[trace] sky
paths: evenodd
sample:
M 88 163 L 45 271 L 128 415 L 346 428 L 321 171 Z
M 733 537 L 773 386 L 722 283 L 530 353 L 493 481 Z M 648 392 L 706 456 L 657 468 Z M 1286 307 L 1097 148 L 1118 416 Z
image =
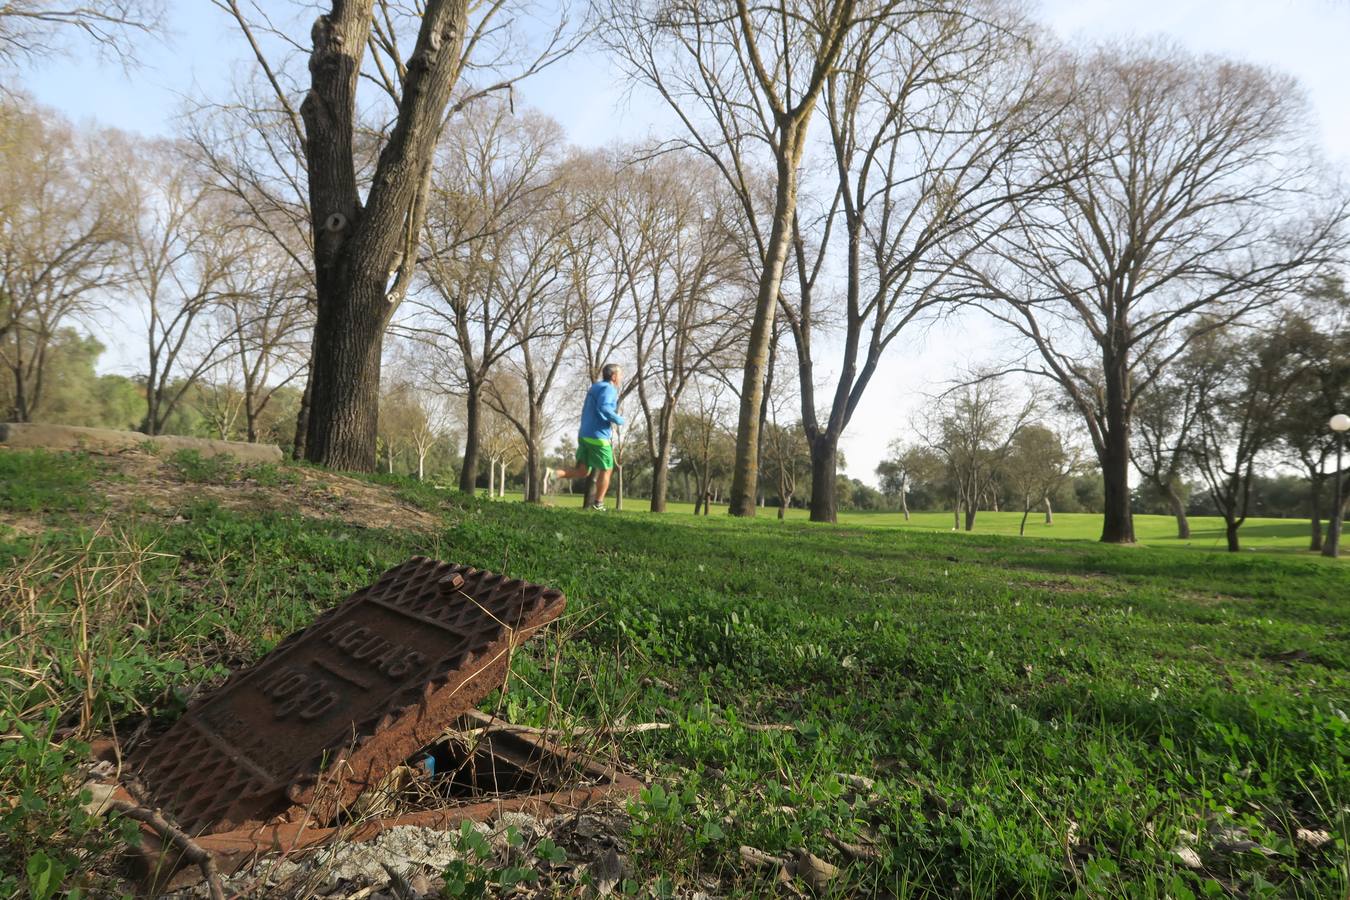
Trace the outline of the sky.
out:
M 1350 3 L 1332 0 L 1046 0 L 1039 4 L 1039 19 L 1061 38 L 1074 44 L 1166 37 L 1196 52 L 1217 54 L 1262 64 L 1295 76 L 1308 94 L 1316 131 L 1329 161 L 1350 173 L 1350 68 L 1344 48 L 1350 37 Z M 172 135 L 183 107 L 191 96 L 219 95 L 232 78 L 244 73 L 252 61 L 226 15 L 205 0 L 169 0 L 168 41 L 146 48 L 142 66 L 128 71 L 90 56 L 35 63 L 19 73 L 18 83 L 41 102 L 80 122 L 93 122 L 151 136 Z M 949 379 L 1007 351 L 1002 336 L 984 320 L 968 317 L 896 342 L 882 363 L 841 443 L 849 474 L 870 483 L 891 439 L 913 437 L 913 420 Z M 670 119 L 651 97 L 629 90 L 620 71 L 597 49 L 576 53 L 520 87 L 516 99 L 553 115 L 575 145 L 598 146 L 617 140 L 636 142 L 672 129 Z M 107 371 L 135 372 L 138 337 L 110 321 L 97 330 L 109 349 L 100 366 Z

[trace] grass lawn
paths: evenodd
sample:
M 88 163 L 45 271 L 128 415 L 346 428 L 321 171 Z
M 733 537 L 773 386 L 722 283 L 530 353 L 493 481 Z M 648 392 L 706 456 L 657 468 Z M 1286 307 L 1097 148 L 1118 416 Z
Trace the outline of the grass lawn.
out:
M 710 516 L 600 515 L 446 495 L 415 484 L 375 479 L 441 520 L 437 528 L 412 530 L 298 516 L 290 509 L 231 509 L 210 501 L 112 514 L 98 503 L 99 461 L 0 452 L 0 514 L 0 628 L 1 796 L 25 798 L 0 817 L 0 887 L 17 890 L 31 861 L 77 869 L 81 853 L 106 850 L 107 832 L 84 821 L 56 791 L 80 751 L 74 738 L 179 714 L 185 691 L 255 657 L 328 605 L 415 552 L 553 584 L 570 597 L 566 617 L 517 656 L 508 692 L 487 702 L 522 724 L 668 723 L 673 727 L 618 738 L 619 760 L 654 787 L 630 808 L 621 894 L 765 896 L 776 892 L 772 875 L 743 863 L 741 845 L 779 855 L 801 847 L 843 868 L 824 891 L 838 896 L 961 897 L 1347 897 L 1350 875 L 1350 565 L 1306 555 L 1185 551 L 1141 520 L 1142 548 L 1042 538 L 1095 536 L 1089 520 L 1066 516 L 1021 538 L 984 531 L 1017 527 L 1009 515 L 980 517 L 975 534 L 951 533 L 940 519 L 853 515 L 836 526 Z M 1253 523 L 1271 548 L 1297 547 L 1299 523 Z M 876 849 L 853 861 L 840 845 Z
M 1135 515 L 1136 538 L 1141 545 L 1226 550 L 1224 522 L 1220 517 L 1194 517 L 1190 519 L 1192 535 L 1188 541 L 1177 541 L 1175 520 L 1171 516 Z M 1250 518 L 1241 528 L 1240 538 L 1244 548 L 1266 552 L 1285 551 L 1302 552 L 1308 549 L 1310 523 L 1302 519 Z M 1027 521 L 1025 536 L 1059 540 L 1098 540 L 1101 532 L 1102 516 L 1094 513 L 1055 513 L 1053 524 L 1045 524 L 1043 511 L 1033 510 Z M 900 512 L 841 511 L 839 515 L 839 524 L 952 532 L 953 519 L 950 512 L 915 512 L 907 522 Z M 980 511 L 977 516 L 974 533 L 1018 536 L 1022 513 Z M 649 515 L 649 501 L 644 498 L 625 499 L 624 514 Z M 580 508 L 579 496 L 554 494 L 547 498 L 548 505 L 564 508 Z M 670 502 L 667 515 L 693 515 L 692 503 Z M 792 521 L 808 521 L 809 513 L 804 509 L 789 509 L 786 518 Z M 509 491 L 499 500 L 523 502 L 523 493 Z M 710 518 L 726 514 L 726 506 L 714 504 Z M 759 511 L 763 518 L 776 520 L 776 507 Z

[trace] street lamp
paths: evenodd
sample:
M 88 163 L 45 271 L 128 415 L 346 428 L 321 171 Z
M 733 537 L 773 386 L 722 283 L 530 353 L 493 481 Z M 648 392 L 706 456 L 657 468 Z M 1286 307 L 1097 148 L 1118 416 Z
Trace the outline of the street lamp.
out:
M 1334 558 L 1338 556 L 1339 539 L 1342 528 L 1344 502 L 1342 492 L 1342 452 L 1346 433 L 1350 428 L 1350 415 L 1336 413 L 1328 422 L 1329 427 L 1336 435 L 1336 465 L 1334 503 L 1327 540 L 1322 551 L 1324 556 Z

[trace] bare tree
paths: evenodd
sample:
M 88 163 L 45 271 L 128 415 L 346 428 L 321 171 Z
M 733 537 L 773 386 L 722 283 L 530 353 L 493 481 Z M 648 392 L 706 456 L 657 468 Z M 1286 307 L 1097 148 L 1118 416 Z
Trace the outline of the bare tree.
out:
M 517 428 L 525 444 L 525 501 L 542 502 L 542 464 L 548 432 L 548 402 L 577 328 L 568 297 L 566 233 L 573 219 L 573 212 L 560 197 L 554 202 L 537 211 L 522 228 L 511 234 L 512 240 L 499 245 L 493 270 L 496 282 L 493 289 L 499 296 L 512 298 L 520 311 L 512 320 L 516 349 L 503 360 L 508 374 L 522 386 L 515 394 L 524 400 L 524 408 L 507 402 L 507 394 L 500 389 L 501 374 L 488 381 L 485 392 L 486 401 Z
M 21 60 L 38 60 L 69 52 L 72 43 L 81 39 L 90 43 L 101 53 L 125 63 L 135 62 L 137 39 L 163 35 L 164 5 L 160 0 L 3 0 L 0 4 L 0 66 L 12 66 Z
M 312 232 L 300 133 L 268 87 L 252 81 L 237 85 L 230 101 L 199 106 L 186 119 L 185 142 L 208 184 L 234 212 L 234 227 L 251 232 L 260 240 L 255 246 L 270 245 L 270 250 L 261 250 L 274 268 L 272 284 L 304 283 L 308 303 L 302 327 L 298 325 L 293 339 L 304 342 L 303 368 L 292 375 L 304 383 L 292 440 L 292 458 L 305 459 L 310 393 L 309 369 L 313 344 L 311 334 L 315 312 Z
M 611 284 L 616 305 L 627 314 L 605 313 L 605 332 L 589 340 L 584 321 L 581 337 L 584 346 L 604 349 L 589 354 L 588 362 L 599 364 L 630 341 L 635 365 L 625 383 L 625 393 L 635 391 L 644 417 L 646 449 L 654 470 L 649 508 L 654 512 L 665 511 L 675 416 L 684 392 L 694 377 L 729 362 L 731 348 L 744 340 L 746 313 L 741 286 L 732 278 L 739 259 L 734 242 L 729 241 L 729 217 L 736 213 L 714 176 L 689 159 L 671 156 L 634 162 L 617 171 L 604 202 L 597 204 L 591 217 L 603 231 L 602 272 L 605 285 Z M 624 323 L 617 329 L 610 322 Z
M 789 251 L 802 162 L 807 148 L 807 132 L 823 88 L 846 43 L 880 26 L 899 6 L 897 2 L 858 3 L 853 0 L 820 3 L 785 0 L 756 5 L 742 0 L 653 2 L 609 1 L 609 45 L 634 78 L 654 88 L 682 123 L 687 137 L 672 144 L 696 149 L 712 161 L 736 197 L 755 242 L 759 274 L 741 387 L 734 474 L 730 492 L 730 513 L 741 516 L 754 516 L 759 472 L 759 431 L 764 411 L 763 393 L 776 308 Z M 762 203 L 758 182 L 763 171 L 772 171 L 771 203 Z
M 479 449 L 485 389 L 500 361 L 518 345 L 517 319 L 527 311 L 521 297 L 503 292 L 503 258 L 521 232 L 557 190 L 557 158 L 562 142 L 560 125 L 539 113 L 513 115 L 507 104 L 488 99 L 467 112 L 460 127 L 446 137 L 437 153 L 425 229 L 423 274 L 428 289 L 412 296 L 413 317 L 401 328 L 423 344 L 430 364 L 426 376 L 443 390 L 465 398 L 465 447 L 458 488 L 465 493 L 474 492 L 479 466 Z
M 140 163 L 128 169 L 124 201 L 134 220 L 128 237 L 125 263 L 128 275 L 126 285 L 131 303 L 140 306 L 146 319 L 146 414 L 141 428 L 146 434 L 157 435 L 188 392 L 222 357 L 222 351 L 234 341 L 234 332 L 223 328 L 213 334 L 204 327 L 227 292 L 227 276 L 242 263 L 249 249 L 242 237 L 231 230 L 229 218 L 209 196 L 194 167 L 173 145 L 163 143 L 141 148 Z
M 1007 163 L 1038 137 L 1050 106 L 1035 101 L 1036 84 L 1023 24 L 1006 5 L 979 0 L 956 0 L 895 9 L 878 28 L 863 31 L 849 41 L 839 64 L 826 81 L 822 103 L 833 156 L 823 212 L 811 217 L 799 209 L 793 221 L 796 282 L 781 301 L 798 356 L 802 423 L 812 450 L 811 520 L 835 522 L 838 444 L 885 351 L 907 328 L 952 307 L 952 287 L 946 282 L 955 261 L 968 252 L 983 221 L 1023 193 L 1038 189 L 1036 181 L 1010 191 L 1003 176 Z M 828 363 L 839 373 L 824 405 L 816 401 L 820 339 L 838 321 L 843 358 Z M 828 274 L 830 260 L 843 260 L 843 285 Z
M 1005 390 L 993 377 L 980 377 L 949 392 L 941 399 L 925 429 L 927 444 L 945 457 L 954 489 L 958 513 L 964 512 L 964 530 L 972 531 L 981 503 L 993 498 L 998 475 L 1013 448 L 1016 437 L 1030 422 L 1036 408 L 1035 397 L 1015 406 Z
M 114 135 L 78 135 L 52 112 L 0 97 L 0 362 L 6 370 L 12 391 L 2 409 L 10 421 L 28 422 L 42 406 L 49 353 L 60 330 L 90 317 L 98 307 L 99 291 L 116 282 L 118 251 L 125 229 L 125 217 L 106 172 L 127 158 L 123 140 Z
M 1014 209 L 970 271 L 973 292 L 989 298 L 988 311 L 1022 336 L 1032 359 L 1024 368 L 1059 383 L 1085 422 L 1103 472 L 1105 489 L 1104 542 L 1134 541 L 1128 473 L 1135 400 L 1193 340 L 1278 301 L 1335 253 L 1346 206 L 1338 199 L 1329 211 L 1315 208 L 1311 197 L 1325 187 L 1305 151 L 1302 95 L 1293 81 L 1252 65 L 1189 56 L 1171 45 L 1101 49 L 1081 59 L 1066 59 L 1046 93 L 1072 101 L 1016 177 L 1053 180 L 1058 187 Z
M 1190 449 L 1196 423 L 1196 385 L 1172 371 L 1148 380 L 1148 389 L 1137 393 L 1132 432 L 1131 459 L 1139 473 L 1166 497 L 1177 524 L 1178 539 L 1189 539 L 1191 532 L 1186 512 L 1184 475 L 1191 464 Z
M 541 69 L 572 48 L 565 36 L 566 10 L 538 53 L 521 55 L 514 48 L 529 46 L 518 11 L 505 0 L 431 0 L 411 6 L 391 0 L 335 0 L 313 25 L 308 90 L 297 111 L 279 71 L 262 50 L 256 25 L 234 0 L 212 0 L 230 14 L 245 35 L 298 136 L 302 131 L 314 252 L 317 311 L 311 374 L 311 403 L 306 450 L 309 460 L 336 468 L 369 469 L 374 467 L 381 358 L 385 331 L 413 280 L 427 207 L 434 150 L 447 122 L 468 104 Z M 384 107 L 369 114 L 392 125 L 368 135 L 374 161 L 363 197 L 358 163 L 362 140 L 357 103 L 361 78 L 367 78 Z
M 674 425 L 675 447 L 680 463 L 694 475 L 695 502 L 694 513 L 708 515 L 714 495 L 713 481 L 719 470 L 732 460 L 723 458 L 730 449 L 730 436 L 721 420 L 726 412 L 724 398 L 730 392 L 724 382 L 714 379 L 700 379 L 693 389 L 693 402 L 677 415 Z
M 260 419 L 277 392 L 304 375 L 308 351 L 307 340 L 312 307 L 309 279 L 290 265 L 274 244 L 257 239 L 249 240 L 245 249 L 224 276 L 222 295 L 216 311 L 218 332 L 230 338 L 225 349 L 238 376 L 246 438 L 251 444 L 258 440 Z

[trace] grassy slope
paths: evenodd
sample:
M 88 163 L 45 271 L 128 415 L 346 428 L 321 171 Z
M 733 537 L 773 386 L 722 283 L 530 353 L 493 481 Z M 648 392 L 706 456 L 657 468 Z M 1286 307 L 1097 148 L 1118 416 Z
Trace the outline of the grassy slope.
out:
M 95 672 L 87 682 L 78 671 L 69 579 L 56 597 L 62 551 L 75 560 L 89 536 L 54 519 L 39 551 L 31 538 L 0 539 L 0 565 L 39 556 L 57 569 L 27 577 L 29 605 L 18 621 L 7 606 L 2 630 L 25 629 L 25 639 L 0 648 L 0 663 L 42 678 L 9 677 L 0 686 L 0 701 L 32 720 L 57 700 L 67 723 L 78 720 L 81 690 L 89 686 L 98 728 L 146 709 L 173 715 L 172 687 L 188 685 L 252 657 L 331 602 L 414 552 L 486 567 L 559 586 L 571 597 L 567 621 L 518 658 L 506 710 L 516 721 L 540 723 L 559 708 L 579 721 L 668 721 L 677 727 L 624 739 L 624 761 L 671 790 L 636 807 L 631 863 L 638 879 L 720 877 L 723 889 L 753 895 L 769 889 L 737 865 L 738 844 L 778 852 L 797 845 L 840 863 L 825 832 L 850 840 L 875 832 L 886 848 L 879 864 L 849 866 L 845 892 L 962 896 L 1169 895 L 1346 896 L 1350 820 L 1350 632 L 1345 625 L 1350 568 L 1316 558 L 1191 552 L 924 530 L 693 517 L 601 516 L 515 504 L 451 500 L 406 484 L 399 490 L 446 515 L 445 532 L 429 536 L 199 506 L 180 510 L 185 522 L 118 521 L 120 535 L 92 539 L 103 563 L 135 561 L 146 589 L 118 582 L 87 604 Z M 51 480 L 51 497 L 70 497 L 83 465 L 33 455 L 7 465 L 12 486 L 0 503 L 32 502 Z M 876 778 L 872 796 L 853 796 L 837 772 Z M 1190 832 L 1204 868 L 1188 869 L 1174 852 Z M 1316 850 L 1296 838 L 1297 829 L 1328 830 L 1333 840 Z M 796 723 L 795 732 L 751 731 L 742 722 Z M 1233 849 L 1246 836 L 1271 852 Z

